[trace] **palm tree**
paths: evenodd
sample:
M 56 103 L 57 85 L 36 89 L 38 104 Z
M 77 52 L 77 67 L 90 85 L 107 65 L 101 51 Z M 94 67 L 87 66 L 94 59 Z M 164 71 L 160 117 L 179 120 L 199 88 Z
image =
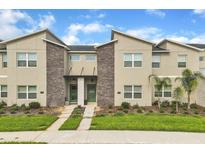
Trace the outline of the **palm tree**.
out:
M 179 80 L 181 84 L 187 95 L 188 110 L 189 108 L 190 110 L 190 97 L 192 92 L 197 88 L 199 79 L 204 79 L 204 76 L 199 72 L 192 72 L 191 70 L 187 69 L 185 69 L 182 73 L 182 77 L 179 77 L 175 79 L 175 81 Z
M 180 100 L 181 102 L 181 98 L 182 98 L 184 93 L 182 88 L 180 87 L 176 87 L 173 92 L 173 98 L 175 99 L 176 103 L 176 110 L 177 114 L 179 110 L 178 108 Z
M 162 88 L 170 85 L 171 83 L 171 79 L 168 77 L 161 78 L 157 76 L 152 74 L 152 75 L 149 76 L 149 79 L 153 78 L 155 83 L 155 87 L 157 91 L 162 91 Z M 158 106 L 160 110 L 160 100 L 158 95 Z

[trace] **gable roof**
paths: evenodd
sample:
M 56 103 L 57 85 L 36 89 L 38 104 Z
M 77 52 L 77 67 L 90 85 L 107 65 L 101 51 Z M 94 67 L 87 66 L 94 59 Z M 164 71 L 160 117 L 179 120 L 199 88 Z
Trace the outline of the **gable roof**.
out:
M 113 40 L 114 36 L 114 33 L 117 33 L 125 36 L 128 37 L 138 40 L 148 43 L 153 45 L 156 43 L 149 41 L 148 41 L 144 39 L 138 37 L 128 34 L 122 32 L 112 29 L 111 39 Z
M 0 43 L 0 44 L 4 44 L 7 43 L 21 39 L 34 35 L 44 32 L 48 32 L 49 33 L 61 43 L 66 46 L 67 46 L 65 43 L 56 36 L 48 29 L 46 29 L 48 28 L 44 29 L 28 34 L 24 35 L 11 39 L 5 40 L 1 42 Z
M 168 39 L 165 39 L 163 40 L 154 46 L 158 46 L 165 42 L 169 42 L 183 46 L 189 48 L 199 51 L 205 51 L 204 49 L 199 49 L 201 48 L 196 47 L 186 44 L 179 42 Z
M 186 44 L 188 45 L 196 47 L 201 49 L 205 49 L 205 44 Z
M 95 46 L 95 48 L 98 48 L 103 46 L 106 45 L 117 42 L 119 40 L 115 39 L 113 40 L 112 40 L 108 42 Z

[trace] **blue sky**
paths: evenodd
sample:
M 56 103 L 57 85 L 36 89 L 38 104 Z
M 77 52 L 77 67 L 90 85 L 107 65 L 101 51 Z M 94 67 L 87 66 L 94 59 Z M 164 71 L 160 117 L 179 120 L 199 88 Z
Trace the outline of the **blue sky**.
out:
M 44 28 L 48 28 L 61 39 L 68 44 L 99 44 L 110 40 L 111 34 L 111 29 L 115 29 L 124 32 L 152 41 L 157 42 L 165 38 L 173 39 L 181 42 L 198 43 L 205 43 L 205 10 L 0 10 L 0 39 L 7 39 L 35 31 Z

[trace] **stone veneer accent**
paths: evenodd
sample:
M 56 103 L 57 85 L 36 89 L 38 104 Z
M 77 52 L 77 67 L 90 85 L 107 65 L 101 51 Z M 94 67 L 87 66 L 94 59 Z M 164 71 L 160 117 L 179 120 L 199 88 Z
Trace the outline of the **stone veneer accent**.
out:
M 65 50 L 64 48 L 54 44 L 47 42 L 46 45 L 47 51 L 46 55 L 47 59 L 47 106 L 63 106 L 65 101 L 65 88 L 64 73 L 64 54 Z
M 111 105 L 115 106 L 114 105 L 114 43 L 110 43 L 110 44 L 105 45 L 98 48 L 97 51 L 97 65 L 98 69 L 97 70 L 98 74 L 97 81 L 97 105 L 103 107 Z

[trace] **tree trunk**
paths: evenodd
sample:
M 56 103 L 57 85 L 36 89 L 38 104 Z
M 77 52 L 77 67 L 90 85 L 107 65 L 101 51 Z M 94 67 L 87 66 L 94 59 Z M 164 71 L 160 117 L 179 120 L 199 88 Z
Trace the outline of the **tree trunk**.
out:
M 180 112 L 179 111 L 179 108 L 178 107 L 179 103 L 177 101 L 176 103 L 176 113 Z
M 158 96 L 158 107 L 160 111 L 160 98 Z
M 190 93 L 188 91 L 188 109 L 190 109 Z

